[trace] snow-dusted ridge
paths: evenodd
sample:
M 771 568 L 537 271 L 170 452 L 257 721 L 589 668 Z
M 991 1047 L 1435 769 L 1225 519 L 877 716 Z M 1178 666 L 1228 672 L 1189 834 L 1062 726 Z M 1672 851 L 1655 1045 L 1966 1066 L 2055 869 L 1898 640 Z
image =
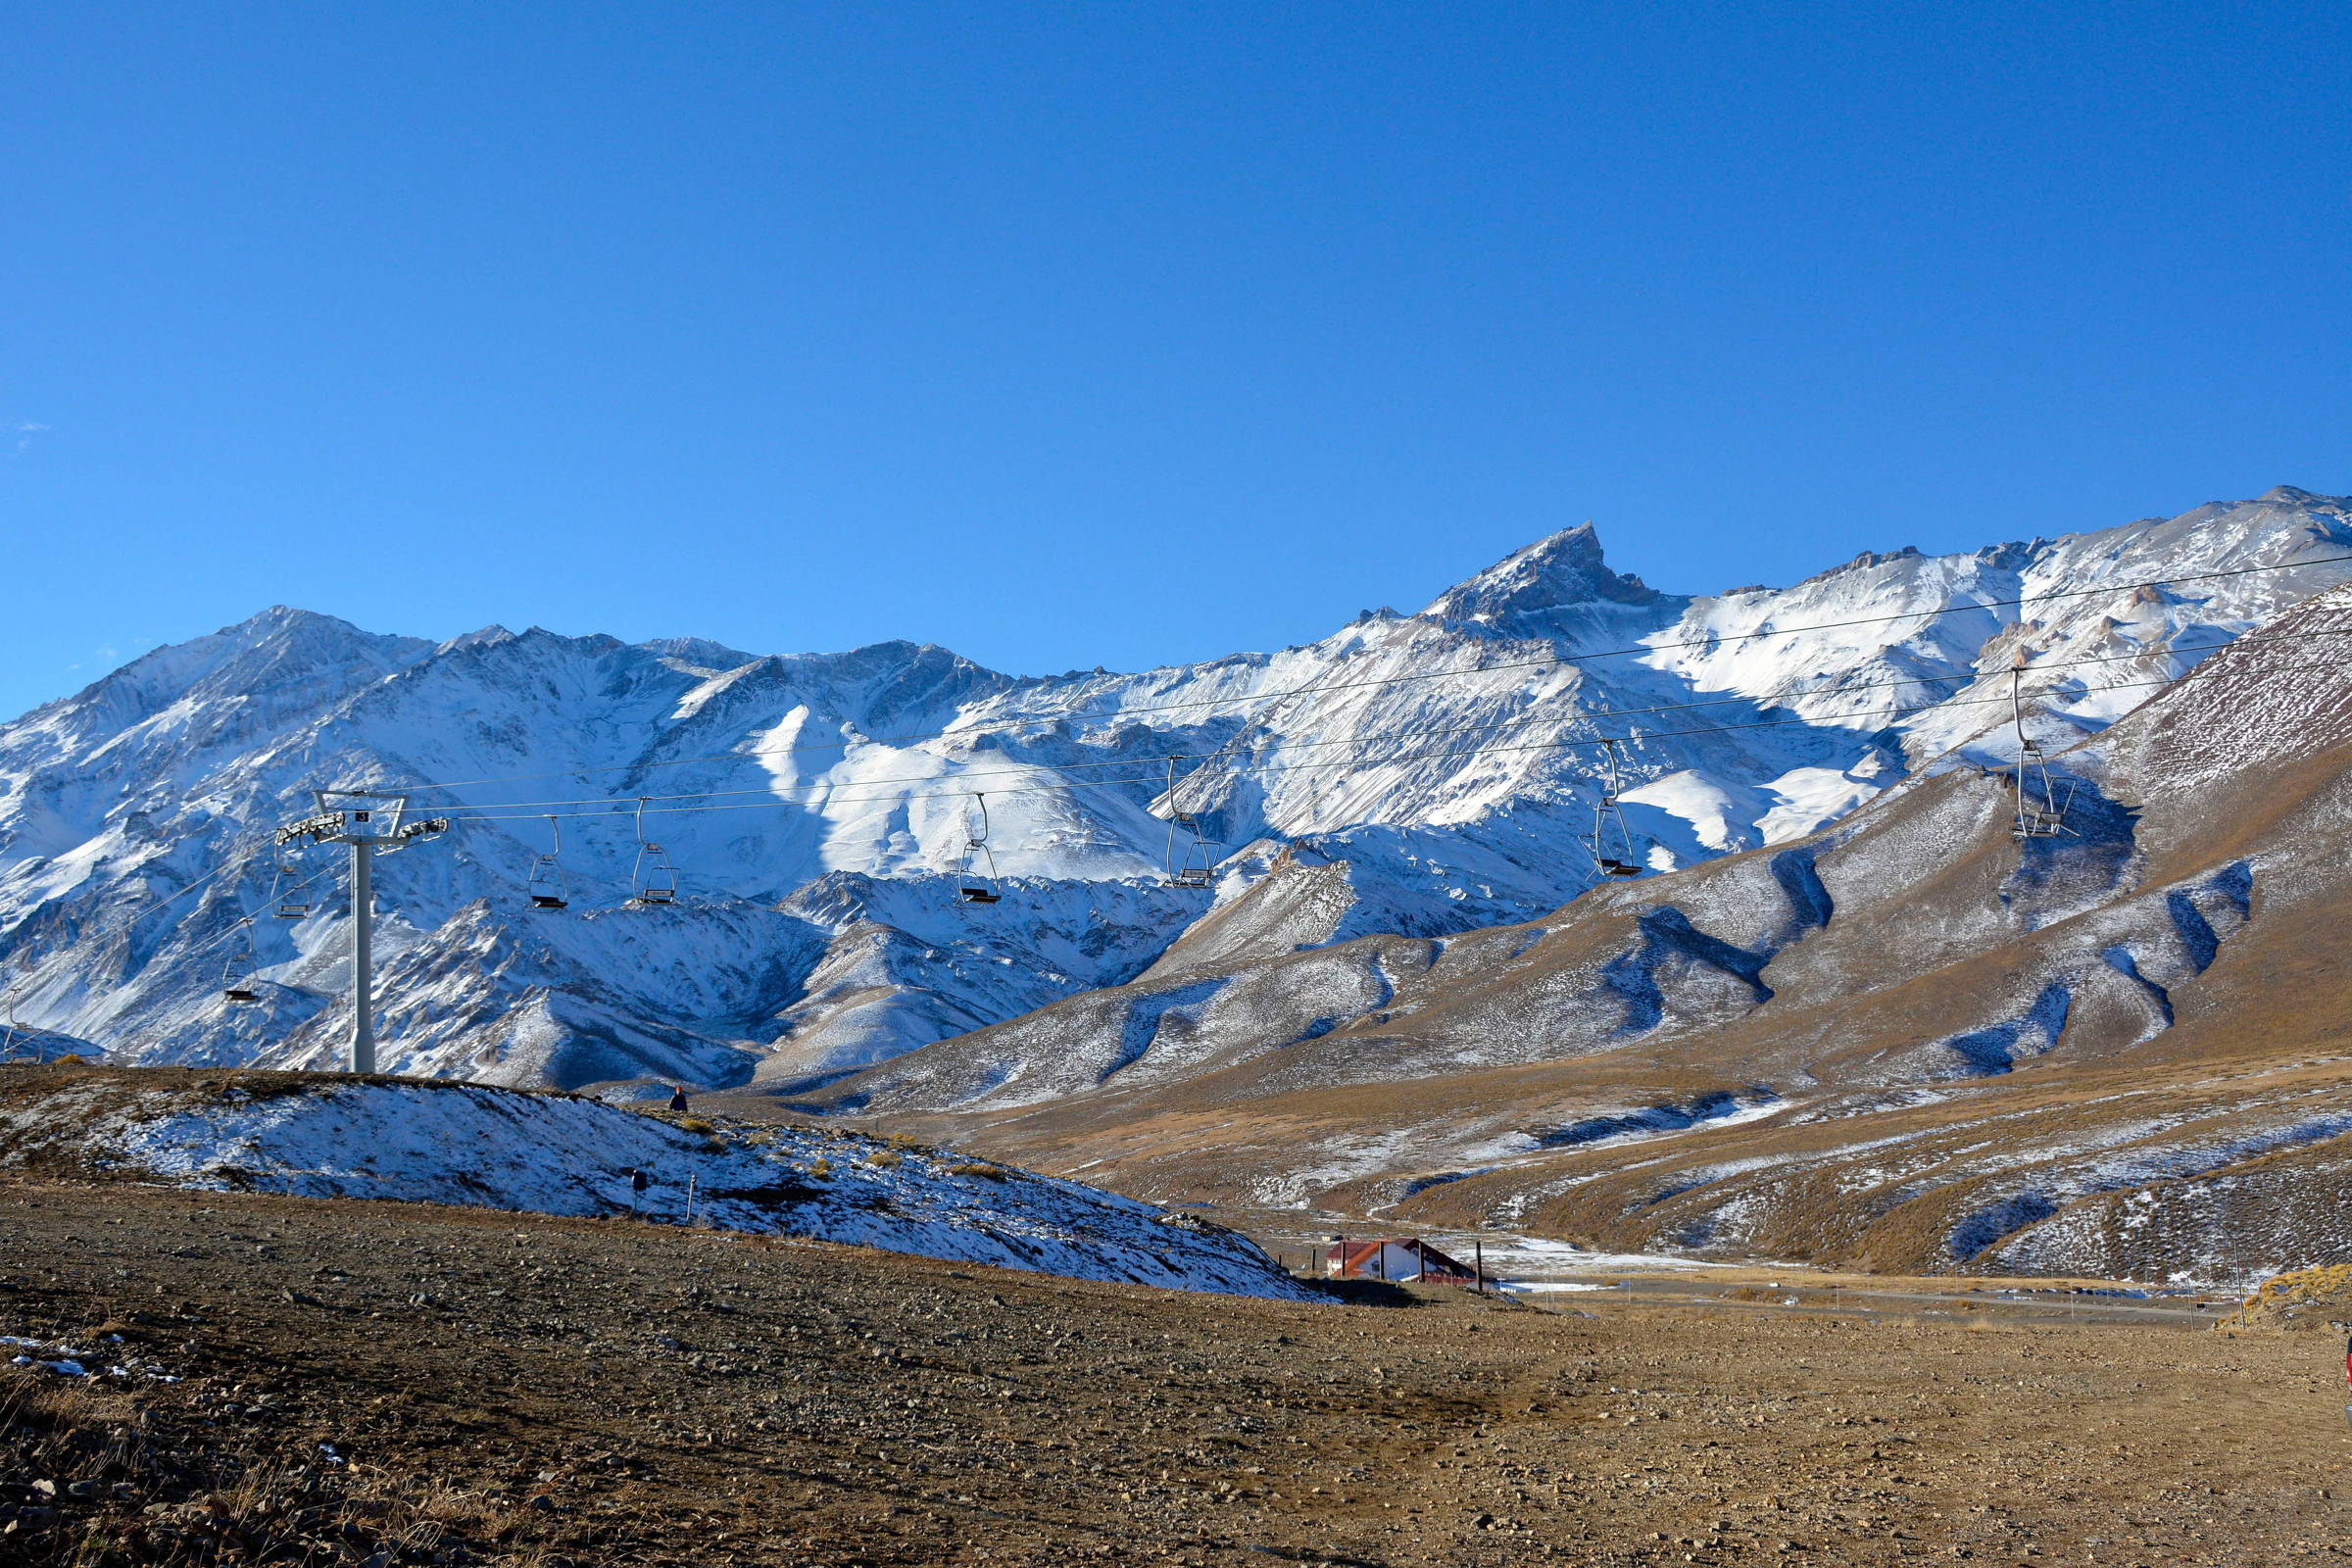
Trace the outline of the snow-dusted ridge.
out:
M 1814 833 L 1924 768 L 2006 758 L 1999 692 L 2021 657 L 2040 697 L 2034 723 L 2054 750 L 2102 727 L 2238 634 L 2352 573 L 2352 514 L 2345 502 L 2287 488 L 2164 519 L 1943 557 L 1875 552 L 1786 589 L 1678 596 L 1612 571 L 1589 526 L 1542 539 L 1407 614 L 1373 612 L 1312 644 L 1143 672 L 1012 678 L 935 647 L 901 642 L 828 655 L 758 656 L 687 636 L 640 644 L 492 627 L 435 645 L 286 608 L 144 658 L 0 729 L 0 1011 L 130 1063 L 330 1065 L 349 1027 L 341 874 L 312 851 L 318 905 L 303 920 L 258 922 L 259 1006 L 225 1005 L 219 980 L 238 923 L 270 900 L 270 834 L 315 787 L 500 779 L 417 792 L 417 808 L 460 818 L 447 840 L 386 858 L 378 874 L 384 1064 L 415 1075 L 564 1087 L 648 1075 L 714 1084 L 811 1084 L 1182 961 L 1276 955 L 1382 932 L 1433 939 L 1544 916 L 1593 882 L 1584 844 L 1605 771 L 1592 739 L 1628 734 L 1625 809 L 1642 862 L 1662 871 Z M 662 910 L 625 907 L 637 841 L 622 810 L 564 821 L 571 911 L 532 914 L 521 889 L 552 838 L 537 802 L 702 793 L 718 808 L 648 818 L 680 869 L 683 902 Z M 1222 857 L 1215 890 L 1160 888 L 1167 757 L 1224 757 L 1187 788 Z M 979 909 L 956 899 L 974 791 L 986 790 L 1004 901 Z M 1236 901 L 1287 869 L 1297 887 L 1228 919 Z
M 631 1171 L 643 1168 L 654 1180 L 641 1205 L 649 1220 L 683 1223 L 691 1190 L 696 1221 L 720 1229 L 858 1245 L 942 1259 L 1168 1288 L 1299 1299 L 1315 1298 L 1243 1236 L 1082 1184 L 849 1135 L 777 1127 L 682 1125 L 581 1097 L 449 1083 L 239 1075 L 220 1082 L 146 1086 L 120 1074 L 76 1074 L 0 1104 L 0 1168 L 81 1166 L 111 1176 L 201 1189 L 262 1191 L 311 1198 L 423 1201 L 589 1218 L 632 1213 Z

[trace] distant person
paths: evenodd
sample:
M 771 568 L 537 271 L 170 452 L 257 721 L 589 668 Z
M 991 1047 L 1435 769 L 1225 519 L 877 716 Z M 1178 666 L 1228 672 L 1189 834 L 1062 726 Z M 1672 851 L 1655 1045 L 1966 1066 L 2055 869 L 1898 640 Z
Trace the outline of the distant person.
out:
M 689 1102 L 687 1094 L 683 1086 L 673 1086 L 673 1091 L 669 1101 L 669 1109 L 674 1112 L 686 1112 L 689 1108 Z
M 639 1214 L 643 1198 L 650 1186 L 650 1177 L 646 1171 L 641 1168 L 635 1168 L 630 1171 L 631 1210 L 633 1216 Z

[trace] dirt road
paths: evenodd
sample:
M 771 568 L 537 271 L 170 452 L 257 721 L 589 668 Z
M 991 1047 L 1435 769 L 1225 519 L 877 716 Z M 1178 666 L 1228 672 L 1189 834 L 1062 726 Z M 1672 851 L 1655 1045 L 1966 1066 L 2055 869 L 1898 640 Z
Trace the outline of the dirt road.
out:
M 339 1561 L 829 1565 L 1322 1562 L 1364 1565 L 1790 1563 L 2296 1564 L 2352 1557 L 2352 1438 L 2343 1427 L 2340 1348 L 2329 1335 L 2234 1338 L 2166 1326 L 1970 1323 L 1709 1310 L 1645 1299 L 1578 1298 L 1547 1312 L 1456 1295 L 1390 1293 L 1396 1305 L 1298 1305 L 1090 1284 L 840 1249 L 501 1213 L 109 1187 L 0 1186 L 0 1334 L 78 1348 L 134 1369 L 60 1413 L 53 1373 L 0 1371 L 18 1414 L 0 1449 L 0 1563 L 259 1560 L 271 1544 L 340 1536 Z

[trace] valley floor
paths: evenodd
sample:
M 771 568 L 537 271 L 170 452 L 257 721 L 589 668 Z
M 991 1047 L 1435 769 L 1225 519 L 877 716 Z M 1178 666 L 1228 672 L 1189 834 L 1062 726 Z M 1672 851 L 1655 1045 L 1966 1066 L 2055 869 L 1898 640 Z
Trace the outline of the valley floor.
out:
M 2351 1558 L 2352 1478 L 2338 1345 L 2330 1334 L 2229 1336 L 2168 1321 L 2086 1323 L 1704 1308 L 1651 1296 L 1547 1298 L 1544 1309 L 1457 1294 L 1385 1292 L 1386 1304 L 1308 1305 L 1085 1283 L 832 1247 L 416 1205 L 25 1183 L 0 1187 L 0 1332 L 123 1365 L 122 1379 L 0 1367 L 0 1564 L 268 1561 L 859 1565 L 1290 1562 L 1387 1565 L 1800 1563 L 2300 1564 Z

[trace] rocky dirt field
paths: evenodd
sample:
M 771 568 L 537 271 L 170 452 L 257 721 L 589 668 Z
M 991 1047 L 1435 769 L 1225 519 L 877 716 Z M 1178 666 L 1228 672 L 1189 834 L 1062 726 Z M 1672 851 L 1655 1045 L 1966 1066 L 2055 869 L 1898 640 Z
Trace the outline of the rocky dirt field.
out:
M 1181 1294 L 654 1226 L 448 1208 L 28 1182 L 0 1187 L 0 1329 L 33 1364 L 0 1368 L 0 1564 L 191 1562 L 884 1565 L 1283 1561 L 1359 1565 L 2052 1563 L 2286 1565 L 2352 1558 L 2352 1450 L 2335 1338 L 2132 1325 L 1711 1310 L 1655 1299 L 1558 1295 L 1540 1307 L 1435 1291 L 1314 1305 Z M 74 1349 L 91 1377 L 40 1370 Z

